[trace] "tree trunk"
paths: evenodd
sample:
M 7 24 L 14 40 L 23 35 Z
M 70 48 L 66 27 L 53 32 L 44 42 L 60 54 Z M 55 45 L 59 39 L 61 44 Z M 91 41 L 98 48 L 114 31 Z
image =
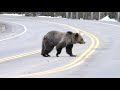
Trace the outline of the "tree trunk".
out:
M 91 12 L 91 20 L 93 20 L 93 12 Z
M 83 20 L 85 17 L 85 12 L 83 12 Z
M 66 18 L 69 18 L 69 12 L 66 12 Z
M 73 16 L 73 12 L 72 11 L 70 17 L 72 20 Z
M 117 14 L 117 19 L 119 22 L 120 13 L 119 11 Z
M 79 19 L 79 15 L 78 14 L 80 13 L 76 12 L 76 19 Z
M 98 16 L 99 19 L 98 20 L 102 19 L 101 18 L 101 12 L 99 12 L 99 18 Z

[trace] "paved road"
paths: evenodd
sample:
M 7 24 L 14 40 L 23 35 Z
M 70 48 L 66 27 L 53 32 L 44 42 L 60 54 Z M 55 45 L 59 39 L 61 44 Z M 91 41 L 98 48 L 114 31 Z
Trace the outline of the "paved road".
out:
M 120 77 L 120 69 L 119 71 L 120 65 L 120 54 L 119 56 L 120 50 L 119 51 L 120 41 L 120 34 L 119 36 L 120 30 L 120 24 L 115 22 L 116 23 L 100 22 L 96 21 L 80 20 L 63 19 L 59 18 L 33 17 L 24 17 L 6 16 L 2 16 L 1 14 L 0 18 L 0 22 L 4 22 L 9 23 L 6 21 L 14 22 L 14 24 L 19 30 L 20 28 L 20 24 L 24 25 L 26 27 L 27 31 L 23 34 L 17 37 L 9 39 L 4 41 L 0 41 L 0 47 L 1 45 L 0 52 L 0 59 L 5 58 L 11 56 L 16 55 L 41 49 L 41 43 L 43 35 L 52 30 L 65 31 L 71 30 L 72 31 L 73 30 L 69 28 L 64 26 L 47 23 L 41 21 L 46 21 L 60 23 L 68 24 L 75 27 L 88 32 L 94 35 L 99 38 L 100 45 L 99 46 L 91 56 L 83 63 L 77 66 L 67 70 L 60 72 L 50 74 L 42 75 L 34 75 L 34 74 L 30 77 L 35 78 L 41 77 L 50 78 L 58 77 L 61 78 L 79 78 L 85 77 L 83 78 L 89 77 L 93 77 L 91 78 L 98 77 Z M 63 66 L 73 61 L 77 58 L 90 46 L 91 42 L 90 38 L 85 35 L 83 37 L 87 43 L 84 45 L 80 45 L 78 44 L 74 45 L 73 52 L 74 54 L 79 55 L 76 57 L 70 57 L 66 54 L 64 48 L 59 58 L 55 57 L 56 50 L 55 49 L 50 53 L 52 57 L 48 57 L 46 58 L 41 56 L 40 53 L 35 54 L 20 58 L 8 60 L 9 61 L 0 62 L 0 77 L 11 77 L 28 74 L 40 72 L 52 69 L 58 67 Z

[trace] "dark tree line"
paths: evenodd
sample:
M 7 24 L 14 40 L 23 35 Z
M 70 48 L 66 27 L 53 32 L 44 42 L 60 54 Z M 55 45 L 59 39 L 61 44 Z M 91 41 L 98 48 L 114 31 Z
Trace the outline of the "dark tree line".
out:
M 25 16 L 50 16 L 55 17 L 60 16 L 64 18 L 80 19 L 82 18 L 83 19 L 94 20 L 92 19 L 98 20 L 106 16 L 107 15 L 109 15 L 110 18 L 113 18 L 119 21 L 120 21 L 120 14 L 119 16 L 120 13 L 118 12 L 0 12 L 1 13 L 12 13 L 25 14 Z

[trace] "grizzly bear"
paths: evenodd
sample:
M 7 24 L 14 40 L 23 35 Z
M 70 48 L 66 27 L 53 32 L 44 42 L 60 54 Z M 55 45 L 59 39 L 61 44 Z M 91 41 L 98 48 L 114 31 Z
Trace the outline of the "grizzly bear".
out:
M 73 44 L 80 43 L 81 44 L 85 44 L 85 42 L 82 37 L 79 33 L 74 33 L 70 31 L 68 31 L 65 33 L 66 32 L 55 31 L 51 31 L 49 32 L 43 37 L 42 46 L 42 50 L 41 55 L 43 55 L 45 57 L 50 57 L 49 53 L 52 51 L 55 46 L 56 46 L 57 54 L 56 53 L 57 58 L 58 56 L 61 52 L 62 48 L 66 47 L 66 50 L 67 54 L 68 54 L 73 57 L 77 56 L 75 55 L 73 55 L 72 52 Z

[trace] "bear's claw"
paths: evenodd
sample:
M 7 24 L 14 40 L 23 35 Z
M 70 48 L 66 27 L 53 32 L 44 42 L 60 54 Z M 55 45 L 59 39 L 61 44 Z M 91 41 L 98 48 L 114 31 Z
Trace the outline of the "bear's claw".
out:
M 72 57 L 76 57 L 78 55 L 69 55 Z

